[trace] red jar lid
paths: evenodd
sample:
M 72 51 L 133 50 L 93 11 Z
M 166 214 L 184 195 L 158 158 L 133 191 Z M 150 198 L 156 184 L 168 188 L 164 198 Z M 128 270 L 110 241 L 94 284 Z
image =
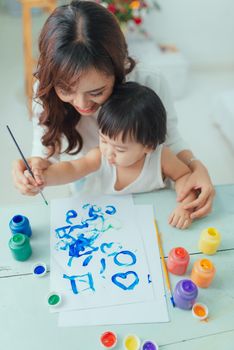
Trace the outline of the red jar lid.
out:
M 184 259 L 188 254 L 186 250 L 185 249 L 181 247 L 177 247 L 176 249 L 175 247 L 175 253 L 176 257 L 181 258 L 179 259 Z
M 114 348 L 117 342 L 117 335 L 113 332 L 111 331 L 107 331 L 103 333 L 100 338 L 101 343 L 104 348 L 110 348 L 108 349 Z

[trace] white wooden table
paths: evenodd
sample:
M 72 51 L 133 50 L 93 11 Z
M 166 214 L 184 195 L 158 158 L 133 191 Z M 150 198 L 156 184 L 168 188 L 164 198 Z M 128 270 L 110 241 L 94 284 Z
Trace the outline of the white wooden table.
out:
M 88 327 L 58 328 L 57 323 L 57 314 L 51 314 L 45 301 L 49 290 L 49 272 L 44 278 L 36 278 L 32 275 L 31 266 L 38 261 L 45 261 L 49 266 L 49 209 L 42 204 L 33 206 L 15 207 L 2 207 L 0 213 L 0 249 L 0 349 L 13 350 L 46 350 L 53 349 L 96 350 L 101 349 L 99 342 L 100 334 L 109 328 L 118 334 L 119 340 L 116 350 L 123 349 L 122 342 L 125 335 L 131 333 L 137 334 L 142 340 L 149 339 L 156 341 L 162 350 L 171 350 L 219 349 L 228 350 L 234 350 L 234 185 L 217 186 L 217 193 L 213 213 L 207 217 L 194 223 L 190 229 L 185 231 L 176 230 L 167 225 L 167 216 L 174 205 L 175 195 L 173 191 L 167 190 L 135 196 L 135 204 L 154 204 L 156 216 L 162 236 L 165 257 L 174 246 L 183 246 L 189 251 L 191 260 L 186 278 L 190 274 L 193 261 L 205 256 L 199 252 L 197 245 L 201 229 L 212 226 L 220 230 L 222 237 L 222 243 L 217 254 L 210 257 L 216 266 L 217 272 L 215 279 L 208 289 L 199 289 L 199 301 L 208 305 L 210 314 L 209 322 L 200 322 L 192 317 L 191 312 L 172 308 L 168 302 L 168 306 L 171 322 L 158 324 L 150 324 Z M 33 250 L 33 256 L 27 261 L 22 263 L 14 260 L 8 247 L 8 242 L 10 235 L 8 224 L 13 215 L 19 213 L 25 215 L 29 218 L 33 231 L 31 242 Z M 172 287 L 182 277 L 170 276 Z

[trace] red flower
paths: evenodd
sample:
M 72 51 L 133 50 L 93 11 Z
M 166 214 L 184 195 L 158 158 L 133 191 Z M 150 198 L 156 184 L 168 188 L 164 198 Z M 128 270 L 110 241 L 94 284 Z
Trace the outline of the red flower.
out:
M 113 4 L 109 4 L 107 8 L 111 13 L 115 14 L 116 12 L 116 6 Z
M 140 25 L 142 22 L 142 18 L 140 17 L 134 17 L 133 19 L 136 25 Z

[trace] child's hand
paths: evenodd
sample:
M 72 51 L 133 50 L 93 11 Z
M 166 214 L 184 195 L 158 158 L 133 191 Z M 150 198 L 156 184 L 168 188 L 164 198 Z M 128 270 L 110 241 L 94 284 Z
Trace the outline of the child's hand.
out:
M 188 228 L 191 224 L 192 223 L 192 219 L 190 217 L 191 211 L 184 209 L 182 205 L 178 205 L 173 211 L 169 217 L 168 221 L 170 225 L 179 229 L 184 229 Z

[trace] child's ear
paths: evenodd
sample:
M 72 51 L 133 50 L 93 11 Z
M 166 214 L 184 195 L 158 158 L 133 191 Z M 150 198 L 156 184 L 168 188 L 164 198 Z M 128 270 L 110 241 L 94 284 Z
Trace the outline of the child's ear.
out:
M 146 154 L 152 153 L 154 150 L 153 148 L 149 146 L 145 146 L 145 149 L 144 150 Z

